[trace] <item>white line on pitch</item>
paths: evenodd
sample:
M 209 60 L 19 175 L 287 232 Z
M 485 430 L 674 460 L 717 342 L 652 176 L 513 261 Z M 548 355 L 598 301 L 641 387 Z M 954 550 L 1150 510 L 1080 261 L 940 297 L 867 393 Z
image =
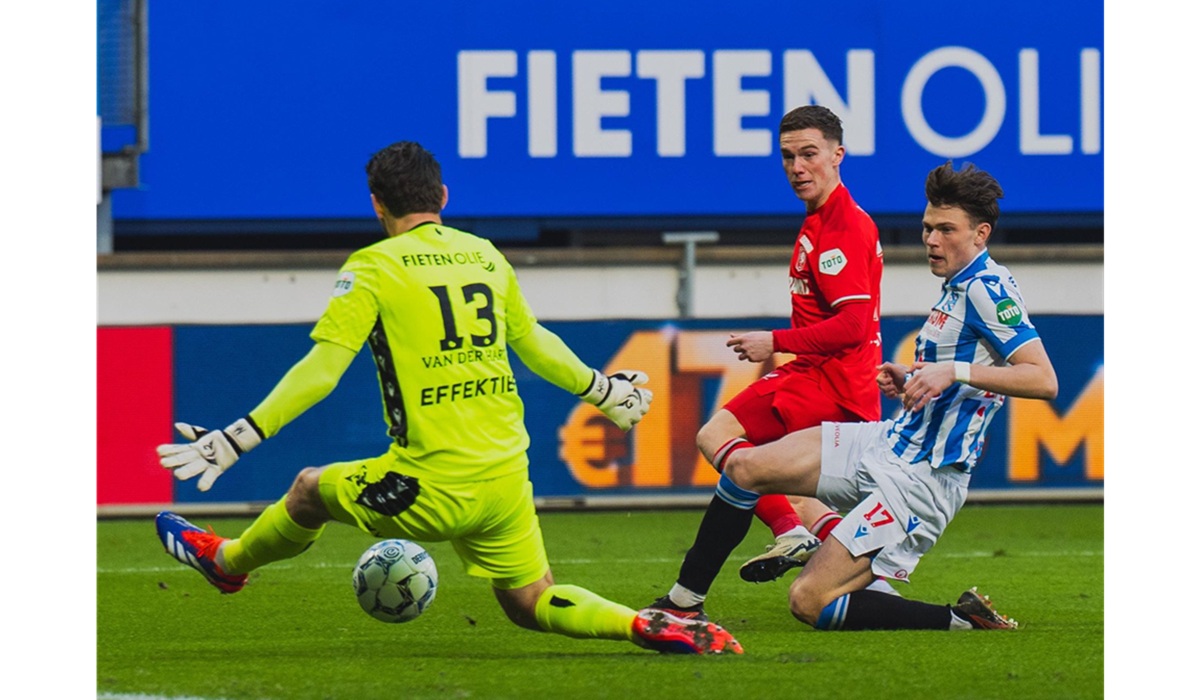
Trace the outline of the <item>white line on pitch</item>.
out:
M 949 558 L 1016 558 L 1075 557 L 1083 558 L 1103 556 L 1103 551 L 1086 550 L 1070 552 L 1015 552 L 999 551 L 947 552 L 936 552 L 933 556 Z M 97 574 L 146 573 L 156 573 L 186 570 L 184 566 L 167 564 L 162 566 L 118 568 L 97 568 Z M 323 562 L 309 564 L 302 561 L 276 562 L 263 567 L 273 570 L 280 570 L 298 568 L 324 569 L 333 568 L 352 568 L 353 562 L 338 564 Z M 572 565 L 613 564 L 613 559 L 603 559 L 551 558 L 551 565 Z M 639 559 L 622 559 L 620 563 L 633 564 L 647 564 L 678 563 L 682 558 L 641 558 Z

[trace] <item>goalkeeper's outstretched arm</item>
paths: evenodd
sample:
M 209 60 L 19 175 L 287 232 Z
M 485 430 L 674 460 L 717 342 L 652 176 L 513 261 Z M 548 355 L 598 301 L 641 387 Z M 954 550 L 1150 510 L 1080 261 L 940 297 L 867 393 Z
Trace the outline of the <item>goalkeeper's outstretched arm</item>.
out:
M 162 467 L 173 470 L 175 477 L 183 481 L 199 475 L 198 490 L 208 491 L 217 478 L 243 455 L 327 396 L 334 389 L 356 355 L 354 351 L 334 343 L 318 341 L 308 353 L 289 370 L 265 399 L 247 415 L 221 430 L 210 430 L 186 423 L 175 423 L 176 428 L 189 443 L 160 445 L 157 449 Z
M 623 370 L 610 375 L 589 367 L 555 334 L 536 322 L 530 332 L 519 338 L 509 340 L 509 345 L 529 368 L 544 379 L 580 397 L 583 401 L 595 405 L 622 430 L 628 430 L 642 418 L 648 410 L 653 394 L 649 389 L 638 388 L 648 382 L 648 377 L 643 371 Z
M 593 372 L 566 344 L 562 339 L 539 323 L 534 323 L 530 332 L 519 338 L 509 340 L 509 344 L 525 364 L 534 372 L 547 381 L 578 396 L 587 390 L 593 378 Z
M 281 379 L 274 388 L 249 415 L 262 431 L 264 438 L 273 436 L 286 425 L 322 400 L 332 392 L 356 356 L 356 352 L 338 344 L 326 341 L 318 341 L 303 358 L 296 363 Z

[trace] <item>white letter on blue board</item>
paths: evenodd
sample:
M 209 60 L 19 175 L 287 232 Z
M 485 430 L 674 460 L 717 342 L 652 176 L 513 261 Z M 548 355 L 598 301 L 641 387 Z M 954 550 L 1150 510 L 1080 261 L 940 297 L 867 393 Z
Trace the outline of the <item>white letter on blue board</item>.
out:
M 917 143 L 933 154 L 949 158 L 968 156 L 985 148 L 997 134 L 1005 118 L 1006 100 L 1003 82 L 997 70 L 985 57 L 973 50 L 963 47 L 943 47 L 930 52 L 917 61 L 906 77 L 902 89 L 902 113 L 906 126 Z M 935 73 L 947 67 L 964 68 L 979 81 L 984 91 L 985 100 L 984 115 L 972 131 L 960 137 L 946 137 L 933 130 L 925 118 L 921 102 L 925 86 Z
M 601 89 L 602 77 L 628 77 L 631 73 L 631 54 L 627 51 L 606 51 L 577 51 L 573 53 L 573 151 L 576 157 L 629 157 L 632 153 L 632 137 L 629 130 L 601 128 L 602 117 L 627 117 L 630 111 L 629 92 Z
M 637 52 L 637 77 L 656 80 L 657 152 L 660 157 L 678 157 L 686 155 L 686 98 L 685 81 L 689 78 L 700 78 L 705 75 L 704 54 L 698 50 L 667 51 L 646 50 Z
M 1073 141 L 1070 135 L 1044 135 L 1040 133 L 1040 94 L 1039 55 L 1036 49 L 1022 49 L 1019 53 L 1020 121 L 1019 127 L 1020 139 L 1020 152 L 1024 155 L 1059 155 L 1070 154 L 1073 149 Z
M 859 49 L 847 52 L 846 90 L 848 97 L 844 101 L 811 52 L 807 50 L 787 50 L 783 57 L 784 93 L 783 114 L 802 105 L 817 104 L 826 106 L 840 117 L 844 127 L 844 143 L 847 153 L 853 155 L 873 155 L 875 151 L 875 104 L 874 51 Z
M 458 55 L 458 138 L 459 156 L 465 158 L 481 158 L 487 156 L 487 118 L 492 117 L 513 117 L 516 112 L 516 97 L 512 91 L 488 91 L 487 86 L 488 77 L 514 77 L 517 73 L 517 54 L 513 51 L 461 51 Z
M 764 90 L 743 90 L 742 78 L 746 76 L 771 76 L 771 52 L 764 50 L 722 50 L 713 52 L 713 103 L 714 153 L 719 156 L 761 156 L 774 154 L 773 129 L 743 129 L 742 118 L 746 116 L 767 116 L 770 112 L 770 94 Z

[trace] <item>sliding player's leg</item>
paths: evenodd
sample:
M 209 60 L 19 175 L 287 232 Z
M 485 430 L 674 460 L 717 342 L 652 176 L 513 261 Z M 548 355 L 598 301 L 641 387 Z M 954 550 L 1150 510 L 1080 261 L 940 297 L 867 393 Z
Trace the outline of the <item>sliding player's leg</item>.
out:
M 908 629 L 1014 629 L 1017 624 L 994 612 L 988 600 L 970 589 L 952 606 L 909 600 L 887 592 L 868 589 L 877 576 L 906 582 L 924 554 L 930 550 L 965 501 L 969 476 L 953 469 L 932 470 L 927 463 L 902 464 L 885 443 L 886 423 L 848 423 L 823 425 L 819 477 L 814 496 L 849 510 L 791 585 L 788 599 L 793 616 L 821 630 Z M 760 453 L 745 452 L 731 462 L 727 474 L 747 488 L 807 490 L 797 470 L 786 468 L 786 459 L 765 449 Z M 774 444 L 787 449 L 794 435 Z
M 837 512 L 816 498 L 800 495 L 789 495 L 786 500 L 761 498 L 755 512 L 761 517 L 767 511 L 776 541 L 766 547 L 766 551 L 744 563 L 738 571 L 743 580 L 757 583 L 775 580 L 791 569 L 803 566 L 840 517 Z M 801 368 L 786 375 L 777 383 L 771 398 L 770 408 L 786 434 L 821 425 L 825 422 L 844 422 L 860 420 L 858 416 L 847 410 L 829 391 L 827 384 L 818 373 Z
M 238 592 L 244 587 L 249 572 L 265 564 L 296 556 L 306 550 L 319 536 L 330 517 L 321 500 L 318 485 L 322 468 L 307 468 L 302 470 L 285 496 L 265 509 L 238 538 L 228 539 L 220 536 L 210 529 L 206 532 L 175 513 L 163 512 L 156 517 L 156 527 L 160 540 L 169 554 L 200 572 L 213 585 L 224 593 Z

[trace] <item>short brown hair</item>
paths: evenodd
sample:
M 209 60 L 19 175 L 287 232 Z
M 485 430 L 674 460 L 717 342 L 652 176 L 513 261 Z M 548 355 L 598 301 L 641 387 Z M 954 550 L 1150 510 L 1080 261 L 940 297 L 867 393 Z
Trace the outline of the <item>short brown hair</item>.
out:
M 838 116 L 826 107 L 818 105 L 805 105 L 791 110 L 780 120 L 779 135 L 789 132 L 812 128 L 818 129 L 826 139 L 841 145 L 843 137 L 843 130 L 842 123 Z
M 398 218 L 415 213 L 440 213 L 443 201 L 443 186 L 439 164 L 432 154 L 417 143 L 409 141 L 401 141 L 386 147 L 374 154 L 366 166 L 369 190 L 391 215 Z
M 960 171 L 954 170 L 952 161 L 948 161 L 930 172 L 927 177 L 925 185 L 926 196 L 929 203 L 936 207 L 948 206 L 962 208 L 968 215 L 973 226 L 986 222 L 994 228 L 999 215 L 998 200 L 1004 196 L 1002 188 L 993 176 L 970 163 L 966 163 Z

